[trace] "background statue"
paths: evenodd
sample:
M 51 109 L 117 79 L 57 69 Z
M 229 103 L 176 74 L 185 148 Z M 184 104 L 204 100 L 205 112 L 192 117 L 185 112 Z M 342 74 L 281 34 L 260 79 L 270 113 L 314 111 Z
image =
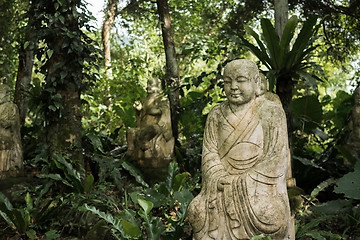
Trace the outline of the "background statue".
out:
M 127 136 L 128 146 L 128 154 L 132 156 L 142 168 L 163 168 L 167 169 L 168 165 L 173 158 L 173 150 L 175 141 L 172 134 L 170 108 L 169 100 L 161 93 L 161 83 L 159 79 L 148 79 L 147 96 L 141 103 L 138 102 L 134 104 L 138 112 L 137 117 L 136 127 L 128 130 Z
M 20 127 L 20 123 L 18 109 L 16 105 L 11 101 L 10 96 L 10 88 L 4 84 L 0 84 L 0 179 L 12 176 L 16 176 L 22 173 L 23 169 L 22 149 L 21 144 Z
M 351 131 L 350 138 L 350 145 L 356 149 L 356 151 L 360 151 L 360 89 L 358 86 L 354 91 L 353 95 L 354 99 L 354 105 L 351 112 L 351 116 L 350 120 L 349 127 Z
M 254 236 L 261 234 L 269 235 L 274 239 L 294 239 L 294 232 L 291 219 L 286 183 L 286 177 L 290 155 L 288 145 L 286 121 L 285 114 L 280 104 L 273 100 L 269 100 L 264 94 L 264 87 L 255 63 L 242 59 L 229 62 L 224 70 L 224 90 L 227 97 L 226 101 L 214 107 L 208 116 L 205 128 L 202 158 L 202 188 L 200 194 L 190 203 L 188 211 L 188 218 L 192 226 L 194 239 L 250 239 Z

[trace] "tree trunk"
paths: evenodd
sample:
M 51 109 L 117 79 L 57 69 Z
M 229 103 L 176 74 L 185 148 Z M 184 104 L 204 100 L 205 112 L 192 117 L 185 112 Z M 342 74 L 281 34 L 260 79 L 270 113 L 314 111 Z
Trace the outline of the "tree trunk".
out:
M 113 26 L 117 12 L 117 6 L 118 0 L 108 0 L 107 5 L 105 9 L 105 16 L 102 28 L 102 42 L 104 53 L 105 66 L 106 76 L 111 79 L 112 78 L 111 59 L 111 48 L 110 50 L 111 45 L 110 42 L 111 30 Z
M 61 107 L 55 111 L 50 108 L 46 115 L 46 120 L 48 124 L 46 127 L 46 135 L 48 147 L 48 155 L 51 156 L 56 153 L 59 154 L 70 153 L 72 161 L 76 161 L 80 165 L 84 166 L 82 151 L 82 140 L 81 107 L 81 100 L 80 98 L 81 90 L 72 75 L 68 72 L 62 83 L 58 78 L 58 82 L 55 86 L 55 93 L 51 93 L 50 99 L 57 95 L 61 97 L 60 103 Z M 66 54 L 60 51 L 54 52 L 53 55 L 48 61 L 48 74 L 46 77 L 46 86 L 52 87 L 52 80 L 59 77 L 59 71 L 63 71 L 57 67 L 58 64 L 66 61 Z M 54 48 L 60 48 L 63 42 L 63 38 L 59 36 L 55 41 Z M 80 72 L 82 70 L 81 66 L 78 66 Z
M 171 116 L 173 135 L 177 142 L 178 136 L 178 121 L 180 109 L 179 91 L 180 89 L 180 81 L 176 56 L 175 46 L 174 39 L 174 35 L 171 22 L 168 0 L 157 0 L 157 5 L 160 21 L 165 52 L 166 60 L 166 65 L 165 84 L 167 88 L 170 88 L 169 95 L 168 95 L 170 103 Z
M 19 52 L 19 62 L 16 82 L 14 98 L 14 103 L 18 106 L 19 112 L 20 122 L 20 126 L 24 125 L 27 114 L 28 106 L 28 100 L 27 93 L 32 76 L 33 62 L 34 55 L 33 50 L 35 44 L 31 43 L 25 49 L 22 45 Z
M 280 38 L 281 38 L 283 31 L 288 20 L 288 0 L 274 0 L 275 16 L 275 29 L 279 37 Z

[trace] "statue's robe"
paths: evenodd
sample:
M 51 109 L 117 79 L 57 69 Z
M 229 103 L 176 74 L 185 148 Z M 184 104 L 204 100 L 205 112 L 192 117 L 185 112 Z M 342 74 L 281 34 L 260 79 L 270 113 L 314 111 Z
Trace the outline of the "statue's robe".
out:
M 23 170 L 23 161 L 20 131 L 19 115 L 17 106 L 13 103 L 9 102 L 4 103 L 0 104 L 0 179 L 13 176 L 21 175 Z
M 232 113 L 227 102 L 217 105 L 209 114 L 205 128 L 202 159 L 202 178 L 203 184 L 200 194 L 190 203 L 188 217 L 193 229 L 194 239 L 250 239 L 254 236 L 261 234 L 269 235 L 276 239 L 294 239 L 289 235 L 290 211 L 286 185 L 286 176 L 289 158 L 289 154 L 285 114 L 280 105 L 262 97 L 258 97 L 241 119 Z M 227 179 L 228 184 L 224 185 L 222 190 L 217 187 L 221 179 Z

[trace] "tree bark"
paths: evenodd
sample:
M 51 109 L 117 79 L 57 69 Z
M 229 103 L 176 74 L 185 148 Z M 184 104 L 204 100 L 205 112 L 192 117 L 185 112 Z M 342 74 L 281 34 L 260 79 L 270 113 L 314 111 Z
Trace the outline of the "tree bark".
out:
M 102 43 L 104 52 L 104 56 L 106 76 L 111 79 L 113 76 L 112 77 L 111 60 L 111 45 L 110 40 L 111 34 L 111 30 L 113 26 L 117 12 L 117 6 L 118 0 L 108 0 L 107 5 L 105 9 L 105 16 L 102 28 Z
M 290 149 L 292 149 L 292 98 L 293 84 L 291 76 L 281 76 L 277 79 L 276 86 L 276 91 L 282 103 L 287 119 L 287 123 L 289 143 Z M 288 0 L 274 0 L 275 16 L 275 29 L 280 39 L 281 39 L 285 26 L 288 20 Z
M 48 147 L 48 155 L 59 154 L 70 152 L 71 160 L 75 160 L 79 165 L 84 166 L 84 162 L 82 152 L 82 140 L 81 105 L 80 94 L 81 96 L 81 90 L 73 76 L 68 71 L 68 73 L 63 82 L 59 81 L 61 79 L 57 79 L 58 83 L 55 87 L 56 94 L 61 96 L 61 108 L 54 111 L 50 109 L 45 116 L 48 123 L 46 127 L 46 136 Z M 58 78 L 60 69 L 56 66 L 60 63 L 66 61 L 66 53 L 59 51 L 55 52 L 48 61 L 48 74 L 46 77 L 46 86 L 53 86 L 51 82 L 53 78 Z M 60 35 L 55 41 L 53 47 L 59 49 L 62 45 L 63 39 Z M 81 66 L 78 66 L 80 72 L 82 70 Z M 48 97 L 52 99 L 53 95 Z
M 27 114 L 28 106 L 28 100 L 27 93 L 32 76 L 33 62 L 34 55 L 33 51 L 34 45 L 30 40 L 30 43 L 25 49 L 22 45 L 19 52 L 19 62 L 16 83 L 15 87 L 14 100 L 15 104 L 18 106 L 19 112 L 20 122 L 20 126 L 24 125 Z
M 165 85 L 170 90 L 168 95 L 170 104 L 171 116 L 173 135 L 177 142 L 178 136 L 178 121 L 180 109 L 179 91 L 180 89 L 180 80 L 177 61 L 175 48 L 174 35 L 171 22 L 168 0 L 157 0 L 157 5 L 160 21 L 162 33 L 163 42 L 165 51 L 166 60 L 166 64 Z
M 288 20 L 288 10 L 289 12 L 288 4 L 288 0 L 274 0 L 275 16 L 275 29 L 280 39 L 281 39 L 283 31 Z

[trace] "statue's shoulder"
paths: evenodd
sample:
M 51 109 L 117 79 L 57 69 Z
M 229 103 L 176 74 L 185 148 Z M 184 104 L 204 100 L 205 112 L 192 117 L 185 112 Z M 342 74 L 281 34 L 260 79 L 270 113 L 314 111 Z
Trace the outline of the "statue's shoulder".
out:
M 223 103 L 220 103 L 214 106 L 210 111 L 207 116 L 207 120 L 210 121 L 212 118 L 212 120 L 216 120 L 217 121 L 221 119 L 223 108 L 226 107 L 226 102 L 221 102 Z
M 222 111 L 226 108 L 227 108 L 228 104 L 226 100 L 225 102 L 220 103 L 216 105 L 210 110 L 209 115 L 210 116 L 221 114 Z
M 282 119 L 286 119 L 285 113 L 280 101 L 277 101 L 277 98 L 275 101 L 272 99 L 268 99 L 267 97 L 263 97 L 261 100 L 261 105 L 260 103 L 261 111 L 260 110 L 261 117 L 262 119 L 266 119 L 268 121 L 278 121 Z

